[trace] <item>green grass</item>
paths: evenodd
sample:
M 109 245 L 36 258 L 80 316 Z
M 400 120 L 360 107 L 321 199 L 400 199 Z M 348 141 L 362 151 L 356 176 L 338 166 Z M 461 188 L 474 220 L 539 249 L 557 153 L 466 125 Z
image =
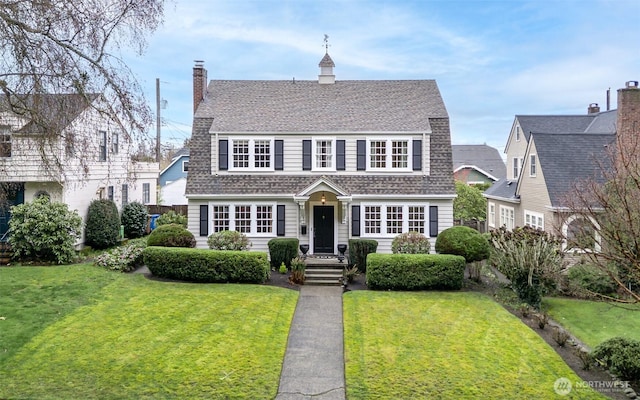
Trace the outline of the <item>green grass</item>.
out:
M 587 345 L 593 348 L 605 340 L 613 337 L 620 336 L 640 340 L 640 305 L 630 305 L 563 298 L 544 298 L 543 306 L 549 315 Z
M 346 386 L 348 399 L 472 398 L 513 399 L 555 398 L 554 383 L 559 377 L 565 377 L 574 382 L 582 381 L 539 336 L 487 296 L 468 292 L 383 292 L 360 291 L 347 293 L 344 297 Z M 594 399 L 603 397 L 587 389 L 579 389 L 571 392 L 566 398 Z
M 0 351 L 5 352 L 0 362 L 0 398 L 70 399 L 74 398 L 93 399 L 191 399 L 274 398 L 276 393 L 290 324 L 298 295 L 295 291 L 265 286 L 249 285 L 204 285 L 150 281 L 139 275 L 124 275 L 85 266 L 0 269 L 0 315 L 6 319 L 0 321 Z M 20 320 L 26 320 L 29 327 L 22 326 Z

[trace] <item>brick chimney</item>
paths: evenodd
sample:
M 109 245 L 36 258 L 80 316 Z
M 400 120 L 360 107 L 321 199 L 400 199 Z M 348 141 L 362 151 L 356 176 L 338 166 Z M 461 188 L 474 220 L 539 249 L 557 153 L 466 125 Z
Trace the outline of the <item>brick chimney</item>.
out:
M 618 138 L 620 145 L 620 151 L 624 151 L 628 156 L 635 155 L 637 158 L 640 154 L 640 89 L 638 81 L 628 81 L 624 88 L 618 89 L 617 114 L 617 128 Z
M 193 68 L 193 110 L 194 115 L 199 105 L 206 96 L 207 86 L 207 71 L 204 67 L 204 61 L 200 60 L 195 60 L 195 65 Z
M 596 103 L 590 103 L 588 107 L 588 114 L 593 114 L 598 113 L 600 112 L 600 108 L 598 104 Z

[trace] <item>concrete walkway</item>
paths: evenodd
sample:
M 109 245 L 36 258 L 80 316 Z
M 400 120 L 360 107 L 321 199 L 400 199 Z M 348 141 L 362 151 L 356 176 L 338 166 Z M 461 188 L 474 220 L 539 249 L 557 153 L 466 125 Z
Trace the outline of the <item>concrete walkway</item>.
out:
M 342 307 L 342 287 L 302 286 L 289 334 L 278 393 L 276 400 L 300 400 L 304 399 L 323 400 L 345 400 L 344 351 Z

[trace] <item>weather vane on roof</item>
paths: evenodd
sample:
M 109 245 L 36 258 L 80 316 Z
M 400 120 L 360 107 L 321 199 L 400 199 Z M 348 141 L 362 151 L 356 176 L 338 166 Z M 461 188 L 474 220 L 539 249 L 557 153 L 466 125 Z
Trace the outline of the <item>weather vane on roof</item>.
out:
M 324 44 L 326 52 L 327 54 L 328 52 L 328 47 L 330 47 L 330 46 L 328 42 L 329 36 L 326 34 L 324 34 Z

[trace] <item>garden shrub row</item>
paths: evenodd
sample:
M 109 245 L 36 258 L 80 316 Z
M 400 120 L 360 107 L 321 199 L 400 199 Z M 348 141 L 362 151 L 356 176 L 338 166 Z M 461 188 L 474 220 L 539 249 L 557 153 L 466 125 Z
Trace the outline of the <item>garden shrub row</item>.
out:
M 458 289 L 462 288 L 466 263 L 464 257 L 453 255 L 425 254 L 369 254 L 367 258 L 367 284 L 370 289 L 383 290 L 415 290 L 438 289 Z
M 145 264 L 155 276 L 163 278 L 206 283 L 263 283 L 269 278 L 269 264 L 266 253 L 254 251 L 220 251 L 201 249 L 170 247 L 158 247 L 152 246 L 146 248 L 143 253 Z

